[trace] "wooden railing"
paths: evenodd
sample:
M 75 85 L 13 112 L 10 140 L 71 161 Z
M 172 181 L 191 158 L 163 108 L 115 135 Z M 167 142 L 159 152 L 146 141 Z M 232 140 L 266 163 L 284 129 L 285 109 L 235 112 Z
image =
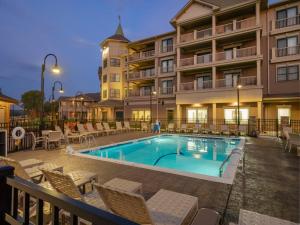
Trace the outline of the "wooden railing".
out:
M 238 49 L 236 49 L 236 57 L 239 58 L 247 57 L 251 56 L 255 56 L 256 54 L 256 50 L 257 50 L 256 46 L 251 47 Z
M 190 33 L 181 34 L 180 39 L 181 42 L 187 42 L 195 40 L 194 39 L 194 32 L 190 32 Z
M 212 62 L 212 54 L 208 54 L 204 55 L 201 55 L 197 56 L 197 64 L 201 64 L 208 63 Z
M 148 72 L 144 70 L 132 72 L 129 73 L 129 75 L 128 79 L 130 80 L 139 79 L 150 78 L 154 76 L 155 76 L 155 70 L 153 69 L 151 69 L 150 72 Z
M 275 21 L 275 28 L 278 29 L 292 26 L 299 25 L 300 23 L 300 15 L 298 15 L 294 17 L 286 18 L 278 20 Z
M 276 51 L 276 57 L 281 57 L 285 56 L 298 55 L 300 54 L 300 45 L 298 45 L 294 46 L 285 48 L 277 48 Z
M 186 83 L 181 83 L 180 86 L 180 91 L 187 91 L 194 90 L 194 82 L 188 82 Z
M 153 50 L 138 52 L 134 53 L 129 56 L 129 61 L 132 61 L 142 59 L 146 59 L 154 56 L 155 55 L 155 51 L 153 48 Z
M 216 87 L 222 88 L 224 87 L 228 88 L 232 88 L 237 86 L 237 80 L 231 79 L 232 80 L 224 79 L 217 79 L 216 82 Z M 240 81 L 239 81 L 242 86 L 246 86 L 257 85 L 257 77 L 255 76 L 249 76 L 247 77 L 240 77 Z
M 41 225 L 45 224 L 46 220 L 44 216 L 44 204 L 49 203 L 51 207 L 50 218 L 52 225 L 60 225 L 60 211 L 62 210 L 70 214 L 70 224 L 77 225 L 80 220 L 83 220 L 91 224 L 112 225 L 138 225 L 133 222 L 101 209 L 77 200 L 68 197 L 55 191 L 51 191 L 29 181 L 24 180 L 18 177 L 14 176 L 14 168 L 6 166 L 4 167 L 0 167 L 0 225 L 28 225 L 33 223 L 30 219 L 31 203 L 32 199 L 35 199 L 35 205 L 36 214 L 35 225 Z M 19 202 L 20 196 L 23 196 L 23 204 L 22 213 L 19 212 Z
M 242 20 L 236 21 L 236 29 L 238 30 L 242 29 L 246 29 L 251 28 L 256 26 L 256 19 L 255 17 L 251 17 L 251 18 L 244 19 Z
M 173 52 L 174 48 L 174 46 L 172 45 L 168 45 L 170 46 L 165 46 L 161 48 L 161 53 Z
M 203 39 L 209 37 L 213 36 L 212 35 L 212 28 L 207 28 L 209 29 L 202 30 L 198 30 L 197 33 L 196 38 L 199 39 Z
M 212 88 L 212 80 L 205 80 L 207 81 L 203 81 L 202 85 L 196 85 L 197 90 L 209 89 Z
M 194 57 L 192 57 L 188 58 L 180 59 L 180 66 L 187 66 L 194 65 Z
M 230 32 L 244 29 L 248 29 L 252 28 L 256 26 L 256 19 L 255 17 L 252 17 L 241 20 L 237 21 L 238 20 L 233 20 L 232 22 L 225 24 L 217 26 L 216 27 L 216 33 L 219 34 L 229 33 Z
M 160 90 L 160 95 L 173 95 L 175 90 L 175 87 L 161 87 Z

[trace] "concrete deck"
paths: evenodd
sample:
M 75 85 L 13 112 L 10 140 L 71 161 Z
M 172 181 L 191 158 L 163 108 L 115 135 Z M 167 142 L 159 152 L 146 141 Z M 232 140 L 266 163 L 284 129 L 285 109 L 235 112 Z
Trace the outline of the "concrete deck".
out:
M 299 159 L 295 154 L 284 152 L 281 145 L 277 143 L 274 139 L 260 138 L 259 139 L 247 138 L 246 151 L 246 172 L 244 176 L 239 169 L 237 173 L 229 203 L 226 219 L 226 221 L 238 222 L 239 209 L 245 209 L 295 222 L 300 222 L 299 215 Z M 161 188 L 191 195 L 198 197 L 199 201 L 199 207 L 213 208 L 223 214 L 230 186 L 224 184 L 155 171 L 91 159 L 75 156 L 66 155 L 64 150 L 54 150 L 50 151 L 40 150 L 35 151 L 24 151 L 9 154 L 9 157 L 19 160 L 30 158 L 35 158 L 63 165 L 66 172 L 78 169 L 82 169 L 95 172 L 99 174 L 99 182 L 103 183 L 115 177 L 123 178 L 143 183 L 143 189 L 144 197 L 148 199 Z M 129 133 L 100 137 L 96 139 L 97 145 L 105 145 L 147 136 L 151 134 L 133 132 Z

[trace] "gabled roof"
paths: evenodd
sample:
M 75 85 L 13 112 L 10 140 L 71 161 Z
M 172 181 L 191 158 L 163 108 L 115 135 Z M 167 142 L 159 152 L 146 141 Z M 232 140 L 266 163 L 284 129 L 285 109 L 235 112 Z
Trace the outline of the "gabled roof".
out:
M 2 101 L 10 103 L 16 104 L 19 102 L 17 100 L 11 97 L 7 96 L 2 93 L 1 88 L 0 91 L 0 101 Z

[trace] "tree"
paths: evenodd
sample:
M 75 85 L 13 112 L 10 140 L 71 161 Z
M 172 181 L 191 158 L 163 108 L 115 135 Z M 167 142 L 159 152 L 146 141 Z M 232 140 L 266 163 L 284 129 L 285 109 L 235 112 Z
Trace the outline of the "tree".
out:
M 41 92 L 37 90 L 31 90 L 24 93 L 23 94 L 21 98 L 22 104 L 23 102 L 24 109 L 27 115 L 34 118 L 38 116 L 41 109 L 42 99 Z

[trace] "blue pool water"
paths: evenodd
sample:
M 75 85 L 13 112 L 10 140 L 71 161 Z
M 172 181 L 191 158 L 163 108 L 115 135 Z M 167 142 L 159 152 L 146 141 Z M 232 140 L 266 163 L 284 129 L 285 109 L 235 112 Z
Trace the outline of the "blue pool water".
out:
M 162 135 L 158 136 L 117 145 L 109 147 L 104 147 L 99 149 L 81 152 L 84 154 L 101 158 L 106 158 L 136 163 L 145 165 L 170 169 L 182 172 L 186 172 L 198 174 L 202 174 L 212 176 L 219 176 L 219 168 L 224 160 L 239 143 L 240 139 L 207 138 L 187 136 L 171 135 Z

